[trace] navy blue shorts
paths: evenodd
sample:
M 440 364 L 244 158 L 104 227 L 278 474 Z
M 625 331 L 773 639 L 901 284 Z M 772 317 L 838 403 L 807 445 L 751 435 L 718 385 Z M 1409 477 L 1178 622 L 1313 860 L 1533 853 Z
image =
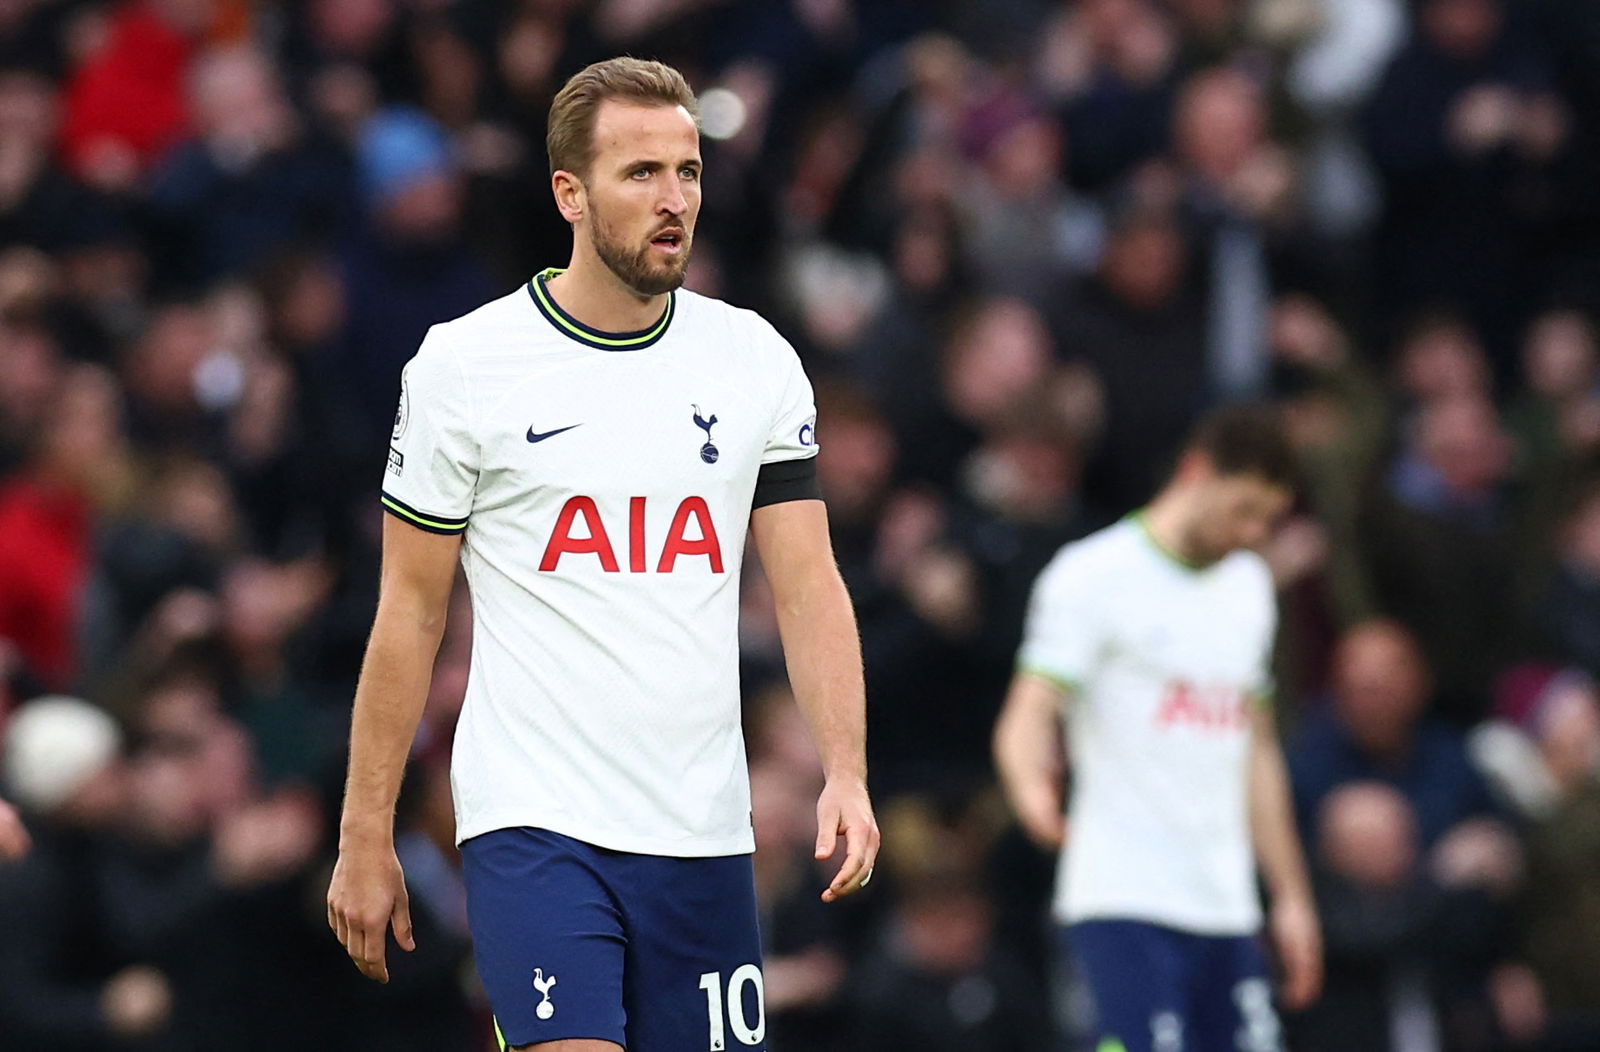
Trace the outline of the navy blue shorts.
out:
M 1094 1036 L 1096 1052 L 1282 1052 L 1282 1037 L 1262 949 L 1255 937 L 1213 937 L 1186 933 L 1148 923 L 1114 920 L 1077 922 L 1061 929 L 1061 943 L 1079 980 L 1086 985 L 1095 1009 Z
M 513 827 L 471 838 L 461 845 L 476 965 L 491 1002 L 502 1043 L 511 1047 L 565 1039 L 598 1039 L 614 1042 L 631 1052 L 712 1052 L 765 1049 L 764 991 L 751 858 L 747 855 L 705 858 L 676 858 L 610 851 L 545 830 Z

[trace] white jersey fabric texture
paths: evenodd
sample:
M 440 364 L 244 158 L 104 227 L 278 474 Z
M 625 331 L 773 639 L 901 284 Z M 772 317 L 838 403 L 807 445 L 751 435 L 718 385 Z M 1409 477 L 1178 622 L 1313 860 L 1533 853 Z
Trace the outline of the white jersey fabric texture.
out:
M 1261 922 L 1247 812 L 1249 706 L 1269 702 L 1268 664 L 1277 621 L 1271 574 L 1258 554 L 1239 551 L 1207 567 L 1192 567 L 1161 548 L 1137 515 L 1063 548 L 1040 575 L 1031 599 L 1018 667 L 1056 682 L 1071 692 L 1064 717 L 1072 777 L 1068 836 L 1057 871 L 1054 911 L 1062 922 L 1113 919 L 1145 921 L 1201 935 L 1246 935 L 1257 930 Z
M 382 499 L 387 511 L 424 530 L 459 533 L 475 619 L 470 676 L 454 743 L 452 770 L 458 841 L 508 826 L 539 827 L 615 850 L 687 858 L 752 852 L 748 775 L 740 719 L 737 627 L 740 568 L 758 473 L 763 465 L 816 455 L 812 389 L 791 346 L 757 314 L 682 290 L 673 293 L 658 324 L 638 333 L 612 334 L 587 328 L 560 310 L 543 286 L 549 270 L 519 290 L 431 329 L 404 372 Z

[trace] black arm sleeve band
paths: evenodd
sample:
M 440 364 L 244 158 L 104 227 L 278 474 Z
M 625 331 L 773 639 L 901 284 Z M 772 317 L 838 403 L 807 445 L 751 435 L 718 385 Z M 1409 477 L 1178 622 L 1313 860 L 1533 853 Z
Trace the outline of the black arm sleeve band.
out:
M 762 465 L 759 471 L 751 509 L 796 500 L 820 499 L 821 495 L 817 484 L 815 456 L 800 459 L 781 461 Z

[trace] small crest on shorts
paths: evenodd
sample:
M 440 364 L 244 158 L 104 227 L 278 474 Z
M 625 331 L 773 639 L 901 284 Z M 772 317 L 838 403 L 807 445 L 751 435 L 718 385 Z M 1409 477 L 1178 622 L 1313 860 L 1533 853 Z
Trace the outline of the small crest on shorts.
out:
M 557 982 L 556 976 L 552 974 L 546 978 L 542 968 L 535 968 L 533 974 L 532 985 L 542 998 L 535 1010 L 536 1016 L 541 1020 L 547 1020 L 553 1017 L 555 1009 L 550 997 L 549 991 Z

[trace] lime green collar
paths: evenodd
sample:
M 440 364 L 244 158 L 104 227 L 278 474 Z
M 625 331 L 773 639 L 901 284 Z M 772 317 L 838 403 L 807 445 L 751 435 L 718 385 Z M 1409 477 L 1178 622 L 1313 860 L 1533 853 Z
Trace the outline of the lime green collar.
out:
M 589 347 L 611 351 L 639 350 L 657 343 L 666 332 L 675 313 L 676 295 L 670 292 L 664 312 L 654 325 L 636 332 L 616 333 L 596 329 L 581 322 L 562 309 L 549 294 L 545 284 L 548 279 L 564 272 L 563 268 L 547 268 L 528 282 L 529 293 L 540 313 L 558 330 L 570 338 Z
M 1192 572 L 1198 572 L 1210 568 L 1207 564 L 1198 563 L 1184 557 L 1165 545 L 1150 528 L 1147 517 L 1148 508 L 1142 508 L 1130 514 L 1129 518 L 1135 523 L 1146 540 L 1160 555 L 1181 569 Z

